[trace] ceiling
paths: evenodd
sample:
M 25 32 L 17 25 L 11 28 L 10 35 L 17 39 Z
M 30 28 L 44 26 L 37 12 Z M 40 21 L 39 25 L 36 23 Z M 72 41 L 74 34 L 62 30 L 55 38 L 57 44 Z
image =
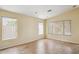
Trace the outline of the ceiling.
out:
M 79 6 L 74 7 L 71 5 L 0 5 L 0 9 L 2 9 L 13 12 L 19 13 L 30 16 L 42 19 L 46 19 L 60 14 L 62 13 L 76 8 L 79 7 Z

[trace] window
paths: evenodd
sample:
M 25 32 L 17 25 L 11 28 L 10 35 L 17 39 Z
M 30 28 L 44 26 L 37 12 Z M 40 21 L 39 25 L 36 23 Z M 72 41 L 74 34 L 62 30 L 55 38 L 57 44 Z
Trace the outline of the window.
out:
M 63 35 L 63 21 L 57 21 L 52 23 L 53 31 L 52 29 L 53 34 L 58 34 L 56 35 L 60 34 L 58 35 Z
M 39 22 L 41 23 L 38 23 L 38 32 L 39 36 L 41 34 L 43 34 L 43 29 L 44 31 L 43 27 L 43 23 Z
M 15 39 L 17 36 L 17 23 L 16 25 L 17 20 L 12 18 L 6 17 L 2 17 L 2 40 Z
M 61 21 L 57 21 L 49 22 L 48 25 L 48 33 L 51 34 L 64 35 L 68 35 L 66 36 L 72 35 L 71 30 L 71 20 L 65 20 Z
M 64 21 L 64 35 L 71 35 L 72 34 L 71 31 L 71 20 L 66 20 L 68 21 Z

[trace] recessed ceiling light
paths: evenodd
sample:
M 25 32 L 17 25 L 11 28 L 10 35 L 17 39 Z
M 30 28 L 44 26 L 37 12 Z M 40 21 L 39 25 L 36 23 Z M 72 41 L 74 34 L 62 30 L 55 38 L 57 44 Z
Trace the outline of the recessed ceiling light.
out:
M 53 10 L 49 9 L 48 12 L 51 12 Z

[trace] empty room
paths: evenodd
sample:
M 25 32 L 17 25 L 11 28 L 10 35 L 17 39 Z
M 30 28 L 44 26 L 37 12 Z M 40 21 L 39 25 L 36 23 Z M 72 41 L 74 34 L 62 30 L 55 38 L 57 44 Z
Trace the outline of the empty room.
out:
M 0 5 L 0 54 L 78 54 L 79 52 L 79 5 Z

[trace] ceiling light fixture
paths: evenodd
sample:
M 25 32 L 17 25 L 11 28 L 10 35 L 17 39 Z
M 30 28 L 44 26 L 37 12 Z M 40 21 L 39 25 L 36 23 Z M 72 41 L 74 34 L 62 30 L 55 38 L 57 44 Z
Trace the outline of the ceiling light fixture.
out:
M 34 13 L 37 14 L 37 12 Z

